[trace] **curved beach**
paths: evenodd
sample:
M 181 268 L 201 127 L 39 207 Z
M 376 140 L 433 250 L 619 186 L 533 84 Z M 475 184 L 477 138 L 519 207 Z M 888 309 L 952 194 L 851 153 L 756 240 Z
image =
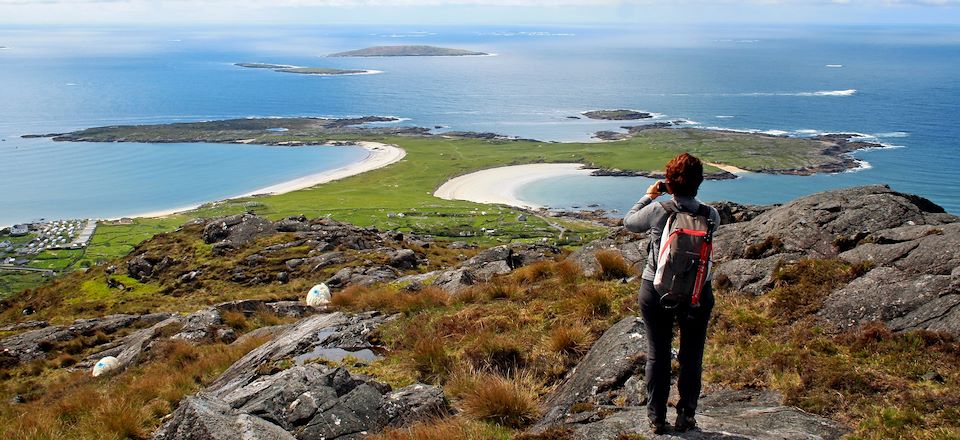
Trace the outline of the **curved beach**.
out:
M 434 192 L 434 196 L 448 200 L 462 200 L 480 203 L 501 204 L 530 209 L 542 208 L 544 206 L 519 199 L 516 194 L 521 187 L 532 182 L 546 178 L 562 176 L 590 175 L 593 170 L 583 169 L 583 164 L 575 163 L 542 163 L 501 167 L 483 170 L 453 178 L 444 183 Z
M 406 151 L 394 145 L 364 141 L 353 144 L 366 150 L 369 154 L 364 159 L 346 166 L 321 172 L 262 188 L 232 197 L 227 199 L 262 195 L 273 195 L 286 193 L 349 177 L 380 168 L 401 161 L 406 155 Z M 124 217 L 161 217 L 195 209 L 202 205 L 191 205 L 182 207 L 137 214 Z

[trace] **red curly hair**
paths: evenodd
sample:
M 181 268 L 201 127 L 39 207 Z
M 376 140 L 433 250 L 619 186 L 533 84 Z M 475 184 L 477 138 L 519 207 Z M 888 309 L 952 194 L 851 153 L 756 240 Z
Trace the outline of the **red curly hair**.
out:
M 671 160 L 666 167 L 666 182 L 673 195 L 682 196 L 696 196 L 700 185 L 704 180 L 702 162 L 694 156 L 687 153 L 682 153 Z

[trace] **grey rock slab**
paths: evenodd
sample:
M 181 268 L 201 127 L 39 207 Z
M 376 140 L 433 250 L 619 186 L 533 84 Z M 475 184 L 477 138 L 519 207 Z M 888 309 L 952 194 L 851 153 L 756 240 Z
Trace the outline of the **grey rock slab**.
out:
M 294 440 L 293 436 L 280 427 L 258 417 L 243 413 L 234 409 L 219 399 L 201 394 L 184 398 L 173 415 L 172 419 L 155 432 L 153 438 L 157 440 L 229 440 L 246 439 L 269 440 Z
M 769 440 L 792 439 L 800 440 L 838 439 L 849 432 L 847 428 L 834 421 L 791 407 L 781 406 L 777 394 L 765 391 L 721 391 L 702 398 L 697 420 L 700 430 L 683 433 L 669 432 L 663 435 L 654 435 L 648 426 L 645 408 L 639 407 L 613 408 L 613 414 L 598 421 L 589 420 L 585 423 L 572 425 L 574 438 L 588 440 L 612 440 L 625 433 L 638 433 L 649 439 L 730 440 L 753 439 Z
M 928 200 L 915 196 L 896 192 L 885 186 L 873 185 L 823 192 L 800 198 L 762 213 L 750 221 L 726 225 L 718 229 L 715 239 L 715 257 L 721 260 L 742 258 L 747 245 L 759 242 L 770 236 L 781 238 L 786 252 L 799 252 L 814 258 L 827 258 L 836 256 L 839 250 L 833 244 L 838 237 L 852 237 L 862 233 L 890 229 L 907 225 L 942 224 L 957 221 L 955 217 L 943 213 L 943 209 Z
M 207 392 L 216 397 L 223 397 L 253 381 L 257 376 L 257 368 L 264 364 L 293 356 L 307 350 L 326 329 L 329 334 L 334 327 L 348 322 L 347 316 L 341 313 L 332 313 L 311 316 L 300 321 L 289 328 L 272 340 L 253 350 L 232 365 L 207 388 Z
M 956 303 L 960 300 L 960 287 L 957 280 L 949 275 L 930 275 L 909 273 L 893 267 L 881 267 L 872 270 L 868 273 L 829 295 L 818 315 L 839 327 L 854 327 L 873 321 L 882 321 L 895 330 L 924 329 L 941 329 L 960 335 L 957 330 L 960 325 Z
M 589 402 L 594 403 L 606 392 L 622 388 L 625 382 L 636 374 L 642 374 L 645 362 L 646 340 L 643 322 L 638 317 L 626 317 L 609 329 L 595 343 L 589 351 L 558 388 L 547 396 L 543 404 L 544 414 L 534 427 L 534 431 L 541 431 L 552 425 L 562 422 L 573 405 L 580 402 Z

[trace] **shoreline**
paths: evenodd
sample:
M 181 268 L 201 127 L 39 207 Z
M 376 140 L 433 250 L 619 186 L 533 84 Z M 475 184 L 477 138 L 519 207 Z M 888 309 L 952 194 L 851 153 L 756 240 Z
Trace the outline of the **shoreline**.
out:
M 301 177 L 265 187 L 216 201 L 220 201 L 264 195 L 278 195 L 342 179 L 387 166 L 400 161 L 406 156 L 406 151 L 395 145 L 364 141 L 350 143 L 354 146 L 365 149 L 368 153 L 366 157 L 359 161 L 345 166 Z M 153 211 L 118 217 L 107 218 L 101 220 L 114 221 L 123 218 L 140 218 L 163 217 L 196 209 L 210 202 L 200 203 L 176 208 Z
M 486 169 L 455 177 L 446 181 L 434 191 L 433 196 L 447 200 L 461 200 L 479 203 L 500 204 L 529 209 L 540 209 L 546 206 L 519 199 L 516 194 L 517 190 L 524 185 L 546 178 L 565 176 L 583 175 L 590 176 L 593 170 L 583 168 L 583 164 L 575 163 L 540 163 L 509 166 Z

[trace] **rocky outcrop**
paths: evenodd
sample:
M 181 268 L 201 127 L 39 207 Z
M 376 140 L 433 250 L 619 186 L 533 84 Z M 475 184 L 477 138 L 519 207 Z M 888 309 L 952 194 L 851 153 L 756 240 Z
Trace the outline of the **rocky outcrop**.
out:
M 222 401 L 201 395 L 187 397 L 180 402 L 180 406 L 174 414 L 172 420 L 158 430 L 154 435 L 153 439 L 162 440 L 202 439 L 221 440 L 250 439 L 277 440 L 294 440 L 293 436 L 281 428 L 260 418 L 242 413 L 232 408 Z
M 505 275 L 518 268 L 540 261 L 554 260 L 561 254 L 561 250 L 554 246 L 535 244 L 514 243 L 494 247 L 484 250 L 455 268 L 407 276 L 397 279 L 393 284 L 399 287 L 410 290 L 419 290 L 428 286 L 435 286 L 454 294 L 459 292 L 478 282 L 487 281 L 498 275 Z
M 150 325 L 167 319 L 172 315 L 159 314 L 135 315 L 121 314 L 89 319 L 79 319 L 70 325 L 56 326 L 50 326 L 17 334 L 0 340 L 0 352 L 4 357 L 17 362 L 26 362 L 46 357 L 47 353 L 59 344 L 84 336 L 91 336 L 99 332 L 109 335 L 123 329 L 138 326 Z
M 735 223 L 719 229 L 715 238 L 715 256 L 717 260 L 723 261 L 746 257 L 749 245 L 763 242 L 768 237 L 777 237 L 782 243 L 784 253 L 797 253 L 814 258 L 831 258 L 853 247 L 869 233 L 905 226 L 928 225 L 941 225 L 958 221 L 957 217 L 944 213 L 943 209 L 925 199 L 896 192 L 885 186 L 874 185 L 819 193 L 797 199 L 787 204 L 770 209 L 747 222 Z
M 530 429 L 536 433 L 552 428 L 568 429 L 573 439 L 594 440 L 610 440 L 622 438 L 625 434 L 636 433 L 648 438 L 721 439 L 837 439 L 849 431 L 840 424 L 795 408 L 781 405 L 781 397 L 774 392 L 753 390 L 738 391 L 721 390 L 708 393 L 701 398 L 696 419 L 701 430 L 674 435 L 655 436 L 649 428 L 644 399 L 643 383 L 646 343 L 642 323 L 637 317 L 626 318 L 607 330 L 575 368 L 569 373 L 564 383 L 545 399 L 543 418 Z
M 268 220 L 249 213 L 225 217 L 207 222 L 201 235 L 205 243 L 213 245 L 214 252 L 220 254 L 239 248 L 257 238 L 277 232 L 276 226 Z
M 223 397 L 232 392 L 247 385 L 258 376 L 258 372 L 264 368 L 269 369 L 278 362 L 323 349 L 346 348 L 355 349 L 375 347 L 366 339 L 372 330 L 387 320 L 387 317 L 374 313 L 367 313 L 350 317 L 339 312 L 312 316 L 302 320 L 273 339 L 249 353 L 232 365 L 207 388 L 207 392 L 216 397 Z
M 778 264 L 805 258 L 836 258 L 873 267 L 869 272 L 828 295 L 819 316 L 833 324 L 845 328 L 879 320 L 895 330 L 925 329 L 946 331 L 960 336 L 960 250 L 960 218 L 943 212 L 942 208 L 923 198 L 896 192 L 885 186 L 876 185 L 820 193 L 798 199 L 787 204 L 766 210 L 750 220 L 720 227 L 715 242 L 718 278 L 736 290 L 760 295 L 772 287 L 772 272 Z
M 365 376 L 352 374 L 344 369 L 309 361 L 323 358 L 323 350 L 342 350 L 373 346 L 367 339 L 372 329 L 389 319 L 375 313 L 349 316 L 339 313 L 311 316 L 286 329 L 269 342 L 252 351 L 235 363 L 199 395 L 185 399 L 169 421 L 155 433 L 155 439 L 178 440 L 211 438 L 211 432 L 219 430 L 230 438 L 322 439 L 358 439 L 389 426 L 399 426 L 447 414 L 449 410 L 441 389 L 423 384 L 414 384 L 395 391 L 389 386 Z M 287 367 L 292 359 L 296 365 Z

